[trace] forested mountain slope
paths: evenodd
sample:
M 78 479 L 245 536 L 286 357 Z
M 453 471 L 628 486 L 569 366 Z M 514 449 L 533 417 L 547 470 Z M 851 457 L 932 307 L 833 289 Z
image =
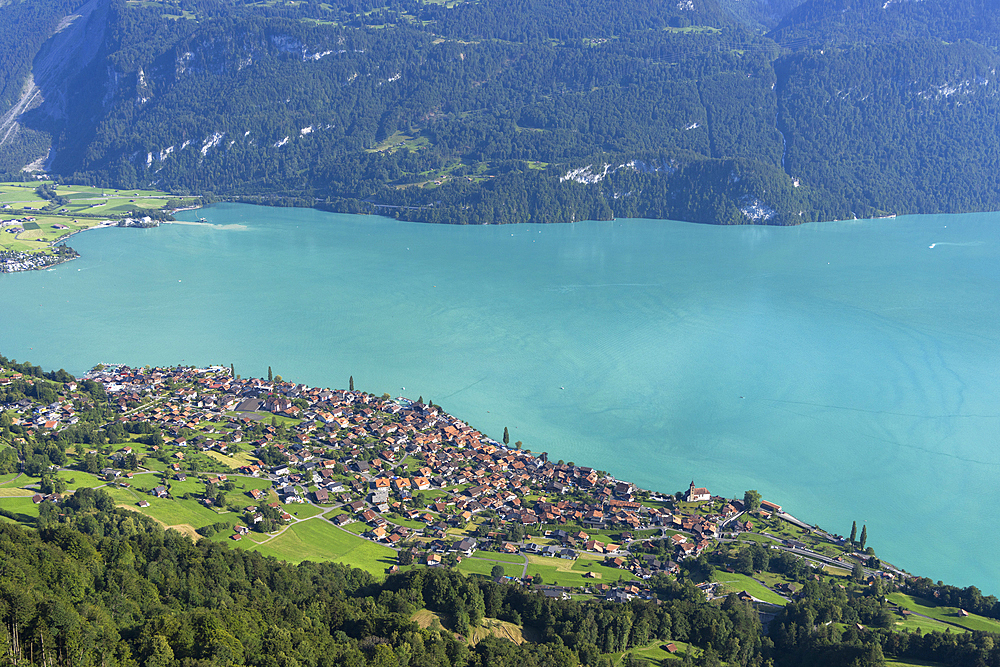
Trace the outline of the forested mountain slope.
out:
M 626 603 L 553 599 L 522 585 L 440 568 L 417 567 L 378 582 L 367 572 L 336 563 L 304 562 L 296 566 L 205 538 L 195 543 L 174 529 L 165 531 L 149 517 L 117 507 L 106 490 L 81 487 L 58 505 L 45 501 L 32 528 L 11 523 L 25 516 L 3 510 L 0 531 L 0 665 L 32 667 L 346 667 L 607 667 L 618 664 L 640 667 L 652 663 L 625 653 L 660 642 L 684 642 L 686 657 L 668 664 L 743 667 L 821 665 L 825 667 L 883 667 L 886 654 L 927 664 L 967 667 L 998 664 L 1000 636 L 986 632 L 911 632 L 897 628 L 897 614 L 880 584 L 818 580 L 792 557 L 805 584 L 776 616 L 765 633 L 754 606 L 733 594 L 710 603 L 688 574 L 706 566 L 705 556 L 687 562 L 680 578 L 657 575 L 645 583 L 651 599 L 634 598 Z M 491 635 L 470 646 L 462 635 L 439 626 L 421 629 L 413 613 L 426 608 L 473 629 L 488 619 L 500 619 L 531 630 L 534 641 L 520 645 Z M 957 604 L 996 608 L 996 598 L 982 597 L 975 587 L 959 590 L 918 578 L 907 585 L 910 592 L 944 597 Z M 756 544 L 747 551 L 763 554 L 765 563 L 778 561 Z
M 664 217 L 725 224 L 793 224 L 812 220 L 913 212 L 1000 209 L 995 85 L 997 3 L 977 0 L 878 3 L 860 0 L 765 1 L 741 5 L 733 0 L 519 0 L 296 3 L 201 0 L 134 1 L 102 0 L 53 6 L 26 0 L 0 7 L 0 17 L 10 22 L 38 14 L 22 47 L 6 44 L 2 98 L 11 132 L 0 133 L 0 168 L 15 171 L 46 156 L 49 173 L 73 181 L 121 187 L 149 185 L 176 191 L 455 223 L 551 222 L 631 216 Z M 28 63 L 39 91 L 29 106 L 19 95 L 29 79 Z M 58 33 L 58 14 L 78 16 Z

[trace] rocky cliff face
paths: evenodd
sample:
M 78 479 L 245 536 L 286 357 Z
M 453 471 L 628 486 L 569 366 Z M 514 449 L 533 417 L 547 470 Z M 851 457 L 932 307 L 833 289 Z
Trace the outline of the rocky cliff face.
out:
M 29 169 L 42 169 L 50 165 L 59 149 L 58 140 L 70 118 L 78 76 L 93 64 L 101 49 L 106 34 L 109 0 L 91 0 L 60 19 L 36 53 L 32 54 L 32 66 L 23 83 L 21 95 L 0 119 L 0 166 L 8 168 L 20 166 L 18 162 L 27 164 Z

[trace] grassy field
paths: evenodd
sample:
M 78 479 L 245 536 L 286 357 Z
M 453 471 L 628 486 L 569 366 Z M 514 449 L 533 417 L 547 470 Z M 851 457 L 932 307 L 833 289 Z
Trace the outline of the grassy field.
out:
M 831 576 L 842 577 L 846 578 L 851 576 L 852 572 L 849 570 L 828 565 L 823 566 L 823 571 Z
M 376 576 L 383 577 L 386 569 L 396 562 L 396 551 L 344 532 L 325 521 L 315 519 L 294 524 L 277 537 L 261 545 L 246 545 L 259 553 L 295 563 L 307 560 L 314 561 L 336 561 L 366 570 Z
M 463 558 L 462 562 L 457 566 L 457 569 L 468 574 L 478 574 L 489 578 L 493 567 L 500 565 L 504 568 L 505 575 L 511 577 L 520 578 L 523 569 L 523 565 L 503 563 L 472 558 Z
M 102 220 L 85 218 L 75 219 L 71 217 L 41 214 L 35 213 L 36 221 L 39 229 L 29 230 L 18 224 L 11 225 L 8 221 L 12 220 L 14 216 L 6 215 L 0 215 L 0 221 L 8 222 L 3 227 L 4 231 L 0 239 L 0 249 L 21 252 L 36 252 L 48 250 L 50 245 L 57 240 L 76 232 L 92 228 L 100 224 Z M 5 231 L 13 227 L 20 227 L 25 230 L 13 235 Z M 69 229 L 57 229 L 53 225 L 63 225 Z
M 625 570 L 604 566 L 598 561 L 582 556 L 576 560 L 572 560 L 532 555 L 528 555 L 529 562 L 527 572 L 527 576 L 541 575 L 543 582 L 547 584 L 566 586 L 584 586 L 594 583 L 608 583 L 617 582 L 620 578 L 625 581 L 633 580 L 636 576 Z M 586 578 L 582 575 L 589 571 L 597 574 L 597 578 Z
M 299 519 L 306 519 L 320 514 L 324 512 L 323 508 L 318 507 L 308 504 L 291 504 L 283 506 L 286 512 Z
M 886 658 L 885 663 L 886 667 L 944 667 L 943 663 L 915 660 L 899 660 Z
M 71 490 L 75 490 L 82 487 L 94 488 L 106 485 L 108 483 L 92 474 L 80 471 L 72 470 L 61 470 L 56 475 L 57 478 L 65 480 L 67 484 L 67 489 Z
M 0 498 L 23 497 L 31 497 L 37 492 L 32 490 L 19 488 L 0 488 Z
M 646 647 L 629 649 L 627 652 L 607 654 L 613 666 L 626 664 L 624 658 L 629 653 L 636 657 L 650 661 L 651 665 L 670 664 L 683 660 L 683 654 L 688 653 L 693 657 L 701 656 L 701 651 L 684 642 L 669 640 L 667 641 L 657 641 Z M 671 654 L 662 648 L 669 643 L 674 643 L 678 650 L 676 654 Z
M 510 563 L 524 564 L 524 556 L 517 554 L 509 554 L 486 551 L 477 551 L 473 553 L 475 557 Z
M 124 489 L 112 489 L 107 489 L 116 502 L 129 506 L 153 518 L 166 526 L 189 526 L 194 529 L 224 520 L 228 515 L 221 515 L 199 504 L 195 500 L 183 501 L 156 498 L 148 494 Z M 138 508 L 135 504 L 140 500 L 144 500 L 150 503 L 150 507 Z
M 963 629 L 954 627 L 938 621 L 917 616 L 911 615 L 904 620 L 897 615 L 897 619 L 894 630 L 914 632 L 919 631 L 923 633 L 930 632 L 945 632 L 946 630 L 953 633 L 962 633 L 967 631 Z
M 961 626 L 970 630 L 1000 633 L 1000 621 L 979 616 L 974 614 L 964 617 L 958 616 L 958 607 L 938 606 L 932 601 L 899 593 L 892 593 L 888 597 L 891 602 L 917 613 L 925 615 L 940 621 Z
M 29 183 L 0 183 L 0 205 L 8 205 L 10 209 L 0 210 L 0 222 L 7 222 L 4 228 L 18 227 L 24 230 L 15 234 L 4 233 L 0 238 L 0 249 L 25 252 L 45 252 L 52 243 L 73 233 L 99 225 L 102 221 L 136 210 L 162 209 L 169 199 L 175 199 L 181 206 L 194 204 L 196 200 L 175 198 L 168 193 L 152 190 L 136 190 L 122 191 L 84 186 L 55 185 L 56 194 L 70 201 L 66 205 L 55 206 L 35 193 L 35 188 L 43 184 L 52 185 L 51 181 L 38 181 Z M 33 222 L 11 223 L 26 216 L 36 217 Z
M 398 150 L 406 150 L 412 153 L 422 148 L 429 148 L 430 142 L 426 137 L 416 136 L 411 136 L 398 131 L 376 146 L 368 150 L 368 152 L 394 152 Z
M 31 524 L 39 514 L 38 506 L 33 503 L 30 497 L 2 497 L 0 500 L 0 508 L 14 513 L 19 515 L 19 522 L 27 524 Z M 11 521 L 5 517 L 0 517 L 0 520 Z
M 218 462 L 232 469 L 237 469 L 243 466 L 250 465 L 253 461 L 247 453 L 242 451 L 234 456 L 228 456 L 219 452 L 213 451 L 206 451 L 206 455 Z
M 133 489 L 140 491 L 147 491 L 163 483 L 161 475 L 157 473 L 141 473 L 135 475 L 129 482 L 132 486 Z
M 385 517 L 393 523 L 412 529 L 413 530 L 422 530 L 427 526 L 424 522 L 408 519 L 397 514 L 393 514 Z
M 183 481 L 173 479 L 173 474 L 168 479 L 170 493 L 175 499 L 185 494 L 190 494 L 194 496 L 201 497 L 206 491 L 206 483 L 195 475 L 190 475 Z
M 750 577 L 739 573 L 729 573 L 722 571 L 716 571 L 712 579 L 723 584 L 731 592 L 737 593 L 745 591 L 754 597 L 763 601 L 779 605 L 785 605 L 787 602 L 778 595 Z

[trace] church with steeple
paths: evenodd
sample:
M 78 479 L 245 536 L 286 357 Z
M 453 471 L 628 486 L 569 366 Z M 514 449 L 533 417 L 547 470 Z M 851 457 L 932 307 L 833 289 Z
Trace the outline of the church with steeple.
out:
M 706 488 L 697 488 L 692 480 L 685 500 L 688 502 L 699 502 L 711 500 L 711 495 Z

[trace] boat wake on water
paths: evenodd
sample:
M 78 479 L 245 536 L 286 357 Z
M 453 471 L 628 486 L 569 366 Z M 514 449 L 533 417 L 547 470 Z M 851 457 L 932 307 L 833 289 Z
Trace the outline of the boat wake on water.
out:
M 985 243 L 982 241 L 973 241 L 969 242 L 939 242 L 933 243 L 929 245 L 929 249 L 933 249 L 937 246 L 948 246 L 969 247 L 980 246 Z

